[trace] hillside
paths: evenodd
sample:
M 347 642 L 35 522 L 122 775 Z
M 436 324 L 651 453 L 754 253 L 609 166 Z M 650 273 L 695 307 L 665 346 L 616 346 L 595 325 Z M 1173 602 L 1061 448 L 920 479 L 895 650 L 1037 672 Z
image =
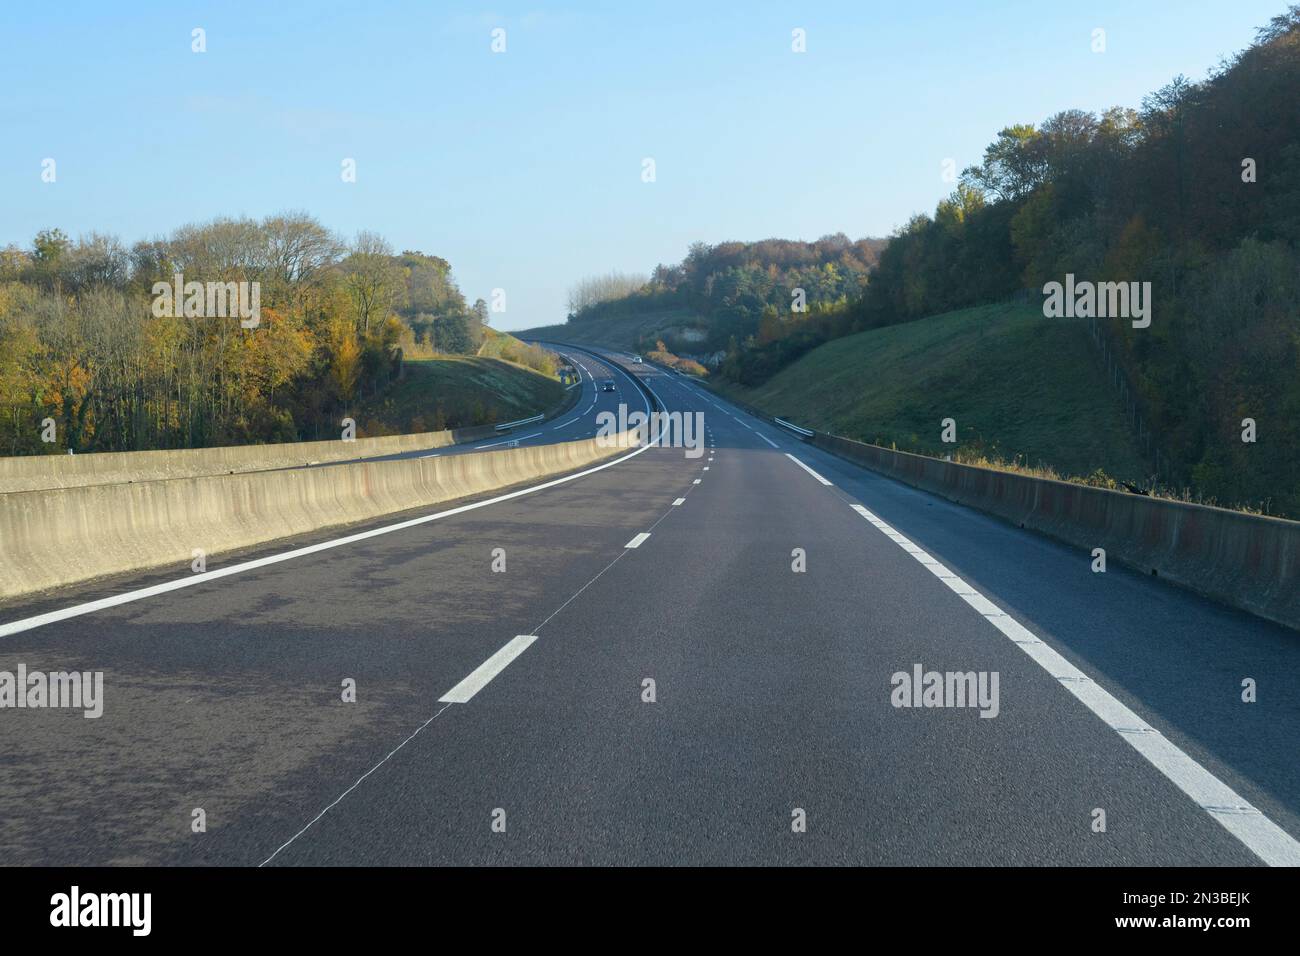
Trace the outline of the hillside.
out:
M 496 358 L 484 356 L 442 356 L 435 358 L 407 360 L 404 364 L 402 378 L 392 383 L 380 398 L 363 403 L 356 416 L 359 431 L 364 437 L 466 427 L 527 417 L 555 407 L 564 399 L 564 389 L 557 380 L 532 369 Z
M 670 341 L 679 348 L 683 347 L 681 330 L 696 328 L 699 318 L 685 309 L 662 309 L 650 311 L 605 316 L 597 320 L 566 323 L 529 329 L 516 333 L 520 337 L 544 341 L 567 342 L 631 351 L 639 350 L 645 342 L 660 338 Z
M 668 351 L 713 365 L 744 341 L 767 342 L 783 328 L 781 316 L 793 312 L 805 317 L 824 339 L 834 336 L 849 301 L 862 295 L 869 269 L 877 262 L 886 240 L 865 238 L 853 241 L 841 232 L 812 242 L 771 238 L 752 242 L 693 243 L 681 263 L 657 266 L 648 279 L 616 274 L 585 279 L 570 290 L 570 314 L 566 324 L 528 330 L 521 334 L 646 352 L 662 341 Z
M 940 442 L 940 421 L 949 416 L 957 421 L 958 449 L 1036 466 L 1048 465 L 1063 475 L 1084 476 L 1100 468 L 1112 478 L 1138 482 L 1148 473 L 1126 424 L 1122 405 L 1109 388 L 1084 324 L 1044 318 L 1038 305 L 998 305 L 965 309 L 902 325 L 846 336 L 816 348 L 755 389 L 717 382 L 724 393 L 805 425 L 856 439 L 934 455 L 953 453 L 954 447 Z
M 1255 41 L 1195 83 L 1180 75 L 1134 104 L 1093 111 L 1065 107 L 1035 124 L 1012 114 L 975 163 L 965 168 L 932 214 L 916 214 L 885 242 L 830 236 L 811 244 L 778 241 L 693 246 L 681 265 L 657 268 L 644 287 L 575 310 L 567 325 L 545 331 L 552 336 L 649 351 L 660 336 L 669 352 L 697 358 L 739 395 L 783 396 L 817 415 L 816 382 L 794 373 L 857 347 L 824 348 L 825 343 L 916 321 L 931 329 L 944 315 L 982 315 L 978 306 L 1021 298 L 1041 302 L 1049 283 L 1125 282 L 1146 290 L 1147 321 L 1099 324 L 1114 366 L 1159 456 L 1149 464 L 1159 485 L 1191 498 L 1300 518 L 1300 325 L 1300 113 L 1293 108 L 1300 81 L 1300 4 L 1294 4 L 1259 29 Z M 1051 384 L 1053 371 L 1078 375 L 1043 350 L 1042 336 L 1016 337 L 1013 323 L 990 333 L 1008 352 L 974 352 L 980 375 L 948 364 L 906 363 L 921 381 L 951 388 L 882 406 L 892 393 L 862 395 L 871 377 L 846 375 L 819 397 L 838 401 L 832 413 L 847 427 L 908 443 L 930 441 L 937 404 L 988 395 L 992 406 L 972 408 L 963 438 L 993 444 L 1001 454 L 1054 457 L 1059 467 L 1124 473 L 1133 463 L 1129 455 L 1108 458 L 1077 453 L 1091 425 L 1084 421 L 1068 437 L 1014 418 L 1027 406 L 1043 422 L 1066 422 L 1070 403 L 1016 395 L 1005 383 Z M 684 309 L 700 341 L 654 335 L 652 315 L 665 309 Z M 905 346 L 923 330 L 898 329 L 895 338 L 851 339 Z M 960 343 L 933 342 L 927 348 L 941 357 Z M 1038 369 L 1045 382 L 1026 381 L 1027 369 Z M 795 308 L 796 290 L 806 293 L 806 309 Z M 898 369 L 879 367 L 887 381 Z
M 354 417 L 363 430 L 369 414 L 376 430 L 399 428 L 409 418 L 467 423 L 517 405 L 515 375 L 465 376 L 464 366 L 444 365 L 445 374 L 431 377 L 416 367 L 406 379 L 399 379 L 404 359 L 473 356 L 490 338 L 482 299 L 468 307 L 445 259 L 407 249 L 398 256 L 381 236 L 364 231 L 345 241 L 305 212 L 287 212 L 258 219 L 225 217 L 178 227 L 169 235 L 127 244 L 115 236 L 92 231 L 74 240 L 57 228 L 39 230 L 26 248 L 12 243 L 0 252 L 0 449 L 10 455 L 209 447 L 316 439 L 336 434 L 342 417 Z M 549 372 L 518 342 L 508 359 Z M 452 396 L 460 381 L 477 393 Z

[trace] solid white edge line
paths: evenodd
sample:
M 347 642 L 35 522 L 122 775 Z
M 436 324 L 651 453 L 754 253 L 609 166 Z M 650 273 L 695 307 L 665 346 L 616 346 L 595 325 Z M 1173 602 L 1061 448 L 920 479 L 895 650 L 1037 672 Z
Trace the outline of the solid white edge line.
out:
M 667 427 L 667 422 L 659 434 L 644 445 L 623 456 L 582 471 L 481 501 L 303 547 L 205 572 L 34 616 L 0 624 L 0 638 L 89 613 L 230 576 L 241 572 L 275 564 L 413 527 L 517 498 L 586 477 L 631 459 L 658 445 Z M 149 573 L 147 568 L 139 573 Z
M 1070 662 L 1041 639 L 862 505 L 852 504 L 852 508 L 934 574 L 1041 667 L 1208 814 L 1269 866 L 1300 866 L 1300 842 Z
M 833 483 L 822 476 L 802 461 L 789 453 L 785 453 L 785 456 L 795 463 L 822 484 L 830 487 Z
M 518 635 L 498 650 L 440 698 L 439 703 L 454 703 L 463 704 L 469 702 L 475 695 L 537 639 L 537 635 Z
M 643 532 L 638 534 L 634 537 L 625 545 L 625 549 L 632 549 L 637 548 L 646 540 L 650 537 L 650 532 Z

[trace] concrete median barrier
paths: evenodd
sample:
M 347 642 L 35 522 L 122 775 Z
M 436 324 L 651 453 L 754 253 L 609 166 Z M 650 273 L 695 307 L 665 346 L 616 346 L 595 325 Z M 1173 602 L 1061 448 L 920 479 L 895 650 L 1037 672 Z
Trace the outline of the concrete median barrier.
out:
M 1045 534 L 1084 550 L 1086 561 L 1094 548 L 1104 548 L 1108 559 L 1160 577 L 1220 601 L 1292 628 L 1300 629 L 1300 522 L 1296 522 L 949 462 L 818 433 L 812 443 L 849 460 L 919 488 Z
M 337 440 L 171 450 L 7 457 L 0 458 L 0 493 L 134 481 L 146 481 L 289 468 L 397 454 L 410 451 L 439 448 L 497 434 L 491 425 L 473 428 L 359 439 L 352 441 Z
M 0 457 L 0 493 L 122 482 L 157 480 L 291 468 L 388 456 L 407 452 L 443 448 L 513 431 L 515 423 L 351 440 L 334 440 L 170 450 Z M 558 405 L 532 419 L 538 421 L 550 420 L 566 413 L 576 405 L 579 389 L 566 393 Z
M 90 485 L 0 494 L 0 598 L 11 598 L 105 575 L 167 566 L 188 570 L 196 548 L 210 556 L 284 537 L 383 516 L 566 473 L 623 452 L 627 448 L 589 440 L 444 457 L 341 464 L 325 469 L 295 469 Z

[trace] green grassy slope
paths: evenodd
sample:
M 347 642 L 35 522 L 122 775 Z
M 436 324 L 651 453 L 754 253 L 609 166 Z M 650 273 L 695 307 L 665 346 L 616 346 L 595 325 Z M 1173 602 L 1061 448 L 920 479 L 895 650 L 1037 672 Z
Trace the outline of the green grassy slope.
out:
M 773 414 L 851 438 L 938 456 L 954 450 L 940 441 L 941 419 L 956 419 L 959 448 L 1035 467 L 1047 465 L 1064 476 L 1084 476 L 1100 469 L 1113 478 L 1138 481 L 1147 473 L 1136 443 L 1127 426 L 1122 405 L 1108 387 L 1084 323 L 1044 318 L 1039 307 L 1030 305 L 994 305 L 963 310 L 837 339 L 812 351 L 756 389 L 722 385 L 722 390 Z
M 527 368 L 494 358 L 477 356 L 442 356 L 431 359 L 409 359 L 405 364 L 404 377 L 377 399 L 364 402 L 355 416 L 360 434 L 369 437 L 386 434 L 407 433 L 473 426 L 527 417 L 555 407 L 563 400 L 564 389 L 558 381 Z
M 661 310 L 608 317 L 579 322 L 571 322 L 519 331 L 516 335 L 548 341 L 593 345 L 619 350 L 630 351 L 636 350 L 643 339 L 663 336 L 668 329 L 670 339 L 672 330 L 696 324 L 699 320 L 686 310 Z

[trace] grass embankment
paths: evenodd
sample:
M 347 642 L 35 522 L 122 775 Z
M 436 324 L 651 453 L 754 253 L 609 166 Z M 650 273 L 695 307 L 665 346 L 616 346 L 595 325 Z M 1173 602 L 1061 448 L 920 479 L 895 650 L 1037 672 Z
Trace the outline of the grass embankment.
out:
M 525 330 L 517 334 L 545 341 L 590 345 L 625 351 L 635 351 L 659 338 L 673 340 L 680 329 L 696 326 L 698 318 L 684 310 L 659 310 L 624 314 L 585 321 L 577 321 Z
M 841 338 L 816 348 L 759 387 L 750 389 L 714 380 L 724 393 L 800 424 L 866 442 L 993 467 L 1007 467 L 1051 477 L 1089 478 L 1089 483 L 1109 485 L 1108 478 L 1145 485 L 1146 468 L 1120 402 L 1109 387 L 1083 322 L 1045 318 L 1037 305 L 998 305 L 967 309 Z M 956 420 L 957 445 L 941 442 L 941 420 Z
M 363 402 L 356 416 L 359 433 L 366 437 L 467 427 L 524 418 L 555 408 L 564 398 L 564 388 L 556 379 L 533 369 L 490 356 L 440 356 L 435 358 L 410 359 L 405 362 L 403 377 L 377 399 Z
M 548 377 L 556 378 L 560 364 L 555 354 L 540 347 L 522 341 L 509 334 L 484 328 L 485 337 L 478 351 L 479 356 L 497 358 L 511 363 L 529 368 Z

